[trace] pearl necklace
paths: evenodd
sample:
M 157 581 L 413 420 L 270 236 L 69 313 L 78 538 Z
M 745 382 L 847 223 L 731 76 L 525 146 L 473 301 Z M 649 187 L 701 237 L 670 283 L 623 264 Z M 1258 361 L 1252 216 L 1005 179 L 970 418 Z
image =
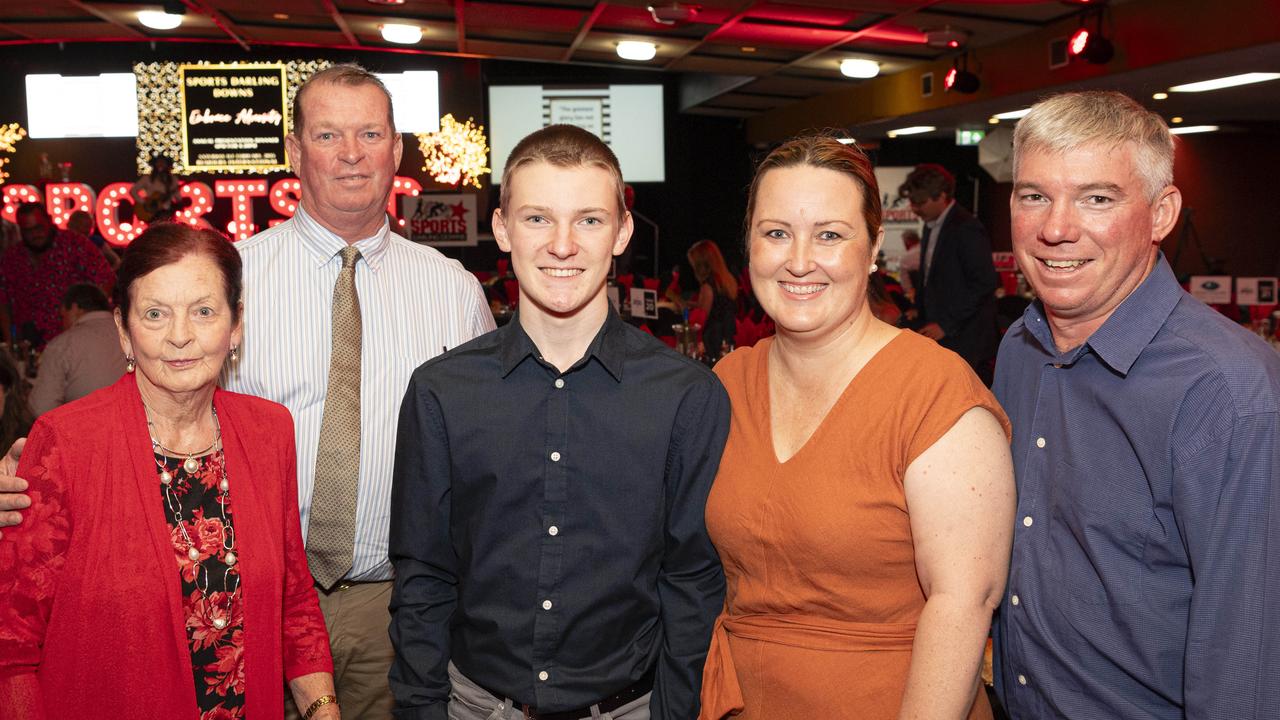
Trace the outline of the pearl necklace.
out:
M 195 457 L 211 452 L 210 461 L 219 461 L 221 477 L 219 481 L 217 502 L 220 510 L 223 529 L 223 561 L 227 567 L 223 579 L 224 594 L 227 598 L 225 608 L 212 607 L 209 597 L 209 580 L 208 571 L 200 560 L 201 552 L 188 532 L 181 511 L 181 504 L 172 489 L 173 475 L 160 457 L 166 455 L 165 450 L 174 450 L 164 446 L 158 438 L 148 407 L 147 420 L 154 458 L 159 470 L 158 475 L 164 489 L 166 504 L 187 546 L 187 556 L 195 565 L 194 582 L 201 595 L 206 611 L 214 628 L 220 630 L 227 628 L 231 614 L 231 606 L 240 589 L 239 574 L 232 574 L 231 570 L 237 563 L 235 532 L 226 515 L 226 508 L 229 501 L 229 483 L 227 478 L 225 456 L 221 442 L 221 433 L 216 408 L 211 408 L 215 431 L 213 443 L 204 451 L 189 453 L 175 452 L 175 455 L 187 455 L 181 466 L 190 476 L 198 471 L 201 463 Z M 228 594 L 225 589 L 232 584 L 231 577 L 235 577 L 234 588 Z

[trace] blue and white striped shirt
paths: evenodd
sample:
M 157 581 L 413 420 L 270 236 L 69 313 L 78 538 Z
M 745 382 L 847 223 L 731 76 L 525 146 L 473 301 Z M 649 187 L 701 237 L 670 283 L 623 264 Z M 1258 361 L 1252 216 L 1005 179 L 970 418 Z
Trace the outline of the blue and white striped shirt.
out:
M 387 580 L 392 576 L 387 556 L 392 469 L 399 408 L 413 370 L 432 357 L 494 328 L 494 321 L 477 280 L 456 261 L 392 233 L 385 222 L 375 235 L 355 243 L 365 261 L 356 264 L 356 286 L 361 308 L 362 336 L 360 472 L 353 565 L 348 578 L 359 581 Z M 341 263 L 338 253 L 347 243 L 308 216 L 300 206 L 293 218 L 237 244 L 244 263 L 244 335 L 240 360 L 227 372 L 226 388 L 285 404 L 295 421 L 299 502 L 304 539 L 307 531 L 317 449 L 330 364 L 332 297 Z

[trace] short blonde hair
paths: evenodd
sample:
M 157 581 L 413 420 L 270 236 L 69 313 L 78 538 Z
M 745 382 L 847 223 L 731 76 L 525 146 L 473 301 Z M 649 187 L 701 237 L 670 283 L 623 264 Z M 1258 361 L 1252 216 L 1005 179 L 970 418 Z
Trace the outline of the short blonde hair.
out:
M 1038 151 L 1059 154 L 1090 144 L 1096 143 L 1112 147 L 1133 143 L 1138 174 L 1146 189 L 1149 200 L 1155 200 L 1161 190 L 1173 183 L 1174 139 L 1163 119 L 1124 94 L 1113 91 L 1083 91 L 1058 94 L 1036 103 L 1028 114 L 1018 122 L 1014 135 L 1014 171 L 1016 176 L 1020 157 L 1025 153 Z
M 619 218 L 626 214 L 625 187 L 618 159 L 611 149 L 599 138 L 585 129 L 565 124 L 554 124 L 543 128 L 528 135 L 519 142 L 509 155 L 502 175 L 500 193 L 500 206 L 505 214 L 508 208 L 511 178 L 519 167 L 534 162 L 544 162 L 557 167 L 597 167 L 609 172 L 614 182 Z

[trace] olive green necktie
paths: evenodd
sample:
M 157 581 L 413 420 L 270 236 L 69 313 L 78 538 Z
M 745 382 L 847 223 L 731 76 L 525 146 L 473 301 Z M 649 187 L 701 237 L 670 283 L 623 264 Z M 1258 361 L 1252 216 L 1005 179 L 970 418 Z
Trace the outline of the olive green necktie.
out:
M 308 526 L 307 555 L 312 575 L 321 587 L 328 589 L 337 584 L 352 567 L 359 472 L 360 440 L 361 316 L 355 281 L 355 266 L 361 255 L 354 246 L 341 249 L 342 266 L 333 293 L 330 370 L 320 432 Z

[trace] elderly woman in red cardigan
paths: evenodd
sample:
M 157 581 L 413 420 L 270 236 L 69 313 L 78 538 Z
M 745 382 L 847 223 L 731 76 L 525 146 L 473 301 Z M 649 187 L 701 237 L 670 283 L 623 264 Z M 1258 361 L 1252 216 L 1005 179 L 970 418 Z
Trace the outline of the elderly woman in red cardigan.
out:
M 133 242 L 118 272 L 116 320 L 129 371 L 116 384 L 42 416 L 32 429 L 17 474 L 30 482 L 31 510 L 0 544 L 0 719 L 98 717 L 179 720 L 281 718 L 286 680 L 299 711 L 310 720 L 338 718 L 328 639 L 302 546 L 296 492 L 294 435 L 289 413 L 274 403 L 216 388 L 226 358 L 236 362 L 241 334 L 241 265 L 235 247 L 219 234 L 168 222 L 154 226 Z

